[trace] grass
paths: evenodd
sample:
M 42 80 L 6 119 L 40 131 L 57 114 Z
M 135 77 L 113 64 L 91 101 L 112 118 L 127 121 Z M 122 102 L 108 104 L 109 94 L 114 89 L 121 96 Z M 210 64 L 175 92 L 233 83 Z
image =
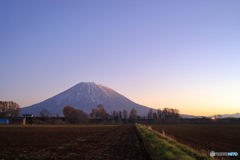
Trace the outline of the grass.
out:
M 198 159 L 205 160 L 209 160 L 214 159 L 210 157 L 200 153 L 197 151 L 185 145 L 179 143 L 172 138 L 158 132 L 146 127 L 136 123 L 136 127 L 139 134 L 142 139 L 144 144 L 151 156 L 153 160 L 161 159 L 172 160 L 193 160 Z

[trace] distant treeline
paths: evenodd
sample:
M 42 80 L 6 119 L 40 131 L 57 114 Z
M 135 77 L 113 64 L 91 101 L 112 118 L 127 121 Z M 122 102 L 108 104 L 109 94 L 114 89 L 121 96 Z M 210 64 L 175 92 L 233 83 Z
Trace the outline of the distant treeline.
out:
M 59 115 L 55 115 L 55 117 L 50 117 L 51 113 L 46 109 L 42 109 L 40 113 L 40 117 L 27 117 L 27 123 L 30 124 L 130 124 L 134 123 L 149 124 L 180 124 L 178 123 L 185 124 L 227 124 L 240 123 L 240 118 L 222 118 L 219 116 L 215 116 L 213 119 L 204 117 L 200 118 L 181 118 L 179 114 L 179 109 L 168 108 L 158 109 L 155 111 L 149 108 L 149 112 L 145 114 L 147 116 L 142 116 L 138 115 L 136 108 L 133 108 L 128 114 L 127 110 L 118 111 L 114 110 L 110 113 L 107 112 L 102 104 L 98 104 L 97 107 L 91 110 L 91 113 L 87 114 L 82 110 L 77 109 L 70 106 L 65 106 L 62 110 L 64 117 L 60 117 Z M 0 101 L 0 118 L 6 118 L 10 120 L 10 121 L 15 118 L 19 116 L 20 108 L 18 104 L 14 102 L 10 101 L 9 102 L 5 101 Z
M 170 108 L 159 109 L 155 112 L 154 113 L 153 109 L 149 109 L 149 112 L 145 114 L 147 116 L 142 116 L 138 115 L 136 108 L 133 108 L 128 114 L 127 110 L 118 111 L 114 110 L 110 113 L 107 112 L 102 104 L 98 104 L 97 107 L 91 110 L 91 113 L 87 114 L 82 110 L 77 109 L 70 106 L 65 106 L 63 109 L 64 120 L 62 120 L 66 123 L 73 124 L 84 124 L 93 123 L 114 124 L 119 124 L 140 123 L 158 123 L 165 122 L 165 121 L 169 123 L 179 123 L 180 121 L 179 110 Z M 47 109 L 43 109 L 40 113 L 40 117 L 44 119 L 49 119 L 50 115 L 50 114 Z M 56 117 L 60 117 L 57 114 Z
M 179 114 L 179 110 L 177 109 L 168 108 L 158 109 L 154 113 L 152 109 L 150 109 L 146 116 L 139 116 L 136 109 L 134 107 L 129 113 L 125 110 L 121 111 L 117 111 L 113 110 L 111 113 L 107 113 L 102 104 L 98 104 L 96 109 L 92 109 L 90 115 L 81 110 L 74 108 L 70 106 L 64 106 L 63 111 L 64 117 L 54 118 L 49 118 L 49 112 L 44 108 L 40 114 L 39 124 L 42 120 L 44 123 L 61 124 L 130 124 L 134 123 L 147 124 L 219 124 L 240 123 L 240 118 L 227 118 L 229 119 L 221 118 L 215 118 L 213 119 L 204 117 L 200 118 L 181 118 Z

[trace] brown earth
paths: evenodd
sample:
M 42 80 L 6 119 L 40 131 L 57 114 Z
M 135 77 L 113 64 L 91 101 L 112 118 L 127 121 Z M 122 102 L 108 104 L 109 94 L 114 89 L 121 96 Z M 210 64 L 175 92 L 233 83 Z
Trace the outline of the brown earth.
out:
M 152 129 L 153 129 L 161 133 L 162 133 L 163 129 L 165 133 L 171 137 L 172 137 L 178 141 L 178 142 L 183 143 L 201 152 L 205 153 L 209 155 L 210 151 L 221 152 L 238 152 L 239 155 L 240 153 L 240 125 L 238 124 L 231 125 L 227 124 L 218 125 L 214 124 L 204 125 L 198 124 L 196 125 L 151 125 Z M 240 158 L 239 156 L 236 158 Z
M 81 159 L 91 160 L 94 159 L 114 160 L 121 159 L 137 159 L 135 160 L 144 159 L 149 159 L 149 155 L 145 150 L 137 136 L 136 131 L 133 125 L 123 126 L 77 126 L 79 125 L 71 126 L 64 126 L 51 125 L 47 126 L 8 126 L 6 127 L 0 126 L 0 159 Z

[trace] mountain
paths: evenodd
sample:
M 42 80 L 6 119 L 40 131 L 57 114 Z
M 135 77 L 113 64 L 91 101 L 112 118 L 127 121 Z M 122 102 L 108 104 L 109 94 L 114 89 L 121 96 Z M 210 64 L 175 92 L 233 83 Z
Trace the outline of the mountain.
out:
M 240 113 L 237 113 L 233 114 L 225 114 L 221 115 L 221 118 L 240 118 Z M 215 117 L 213 116 L 209 116 L 209 118 Z
M 105 86 L 101 84 L 93 82 L 82 82 L 65 91 L 37 104 L 31 106 L 25 107 L 21 109 L 21 114 L 30 114 L 39 115 L 42 109 L 47 109 L 53 116 L 57 114 L 61 116 L 63 115 L 62 111 L 65 106 L 69 105 L 77 109 L 83 110 L 87 113 L 91 113 L 91 109 L 95 108 L 96 109 L 98 104 L 102 104 L 107 112 L 110 113 L 114 110 L 119 111 L 125 109 L 130 113 L 131 109 L 134 108 L 137 110 L 138 115 L 142 116 L 147 114 L 150 108 L 145 106 L 140 105 L 130 100 L 112 89 Z
M 180 114 L 181 117 L 184 118 L 199 118 L 201 116 L 188 115 L 184 114 Z

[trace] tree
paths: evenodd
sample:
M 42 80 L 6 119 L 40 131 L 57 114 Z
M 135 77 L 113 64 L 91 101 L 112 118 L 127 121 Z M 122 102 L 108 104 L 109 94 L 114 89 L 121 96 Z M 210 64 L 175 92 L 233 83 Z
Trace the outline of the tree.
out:
M 100 117 L 102 118 L 106 118 L 107 113 L 105 109 L 102 109 L 98 112 L 100 112 Z
M 99 109 L 100 117 L 102 118 L 106 118 L 106 114 L 107 114 L 106 110 L 105 110 L 103 105 L 102 104 L 98 104 L 97 106 Z
M 157 116 L 158 118 L 162 118 L 162 111 L 163 110 L 159 109 L 157 111 Z
M 49 117 L 49 113 L 47 109 L 42 109 L 40 113 L 40 116 L 43 117 Z
M 157 117 L 157 113 L 155 112 L 153 112 L 153 119 L 156 119 Z
M 148 114 L 148 118 L 151 119 L 152 119 L 153 115 L 153 111 L 154 110 L 150 109 Z
M 65 108 L 64 106 L 63 113 L 68 122 L 76 124 L 83 123 L 87 123 L 89 119 L 88 120 L 88 115 L 84 112 L 82 110 L 76 109 L 70 106 L 66 106 Z
M 119 111 L 119 117 L 121 120 L 122 116 L 122 111 Z
M 137 117 L 137 111 L 134 107 L 130 112 L 130 118 L 132 119 L 136 119 Z
M 168 108 L 164 108 L 161 112 L 161 119 L 165 119 L 170 123 L 175 123 L 180 121 L 179 111 L 178 109 Z
M 0 118 L 15 117 L 19 116 L 20 110 L 20 108 L 18 104 L 12 101 L 6 102 L 8 101 L 0 101 Z
M 88 115 L 84 112 L 81 110 L 73 108 L 73 110 L 72 108 L 69 114 L 69 120 L 70 122 L 75 124 L 86 123 L 88 122 Z
M 93 118 L 98 118 L 100 114 L 98 109 L 92 109 L 92 113 L 91 111 L 90 116 L 93 120 Z
M 65 106 L 63 109 L 63 113 L 65 117 L 69 117 L 70 111 L 74 108 L 70 106 Z
M 113 109 L 112 116 L 114 118 L 115 118 L 117 114 L 118 113 L 114 110 Z
M 126 119 L 127 119 L 127 114 L 128 114 L 126 110 L 124 108 L 123 113 L 123 118 Z

